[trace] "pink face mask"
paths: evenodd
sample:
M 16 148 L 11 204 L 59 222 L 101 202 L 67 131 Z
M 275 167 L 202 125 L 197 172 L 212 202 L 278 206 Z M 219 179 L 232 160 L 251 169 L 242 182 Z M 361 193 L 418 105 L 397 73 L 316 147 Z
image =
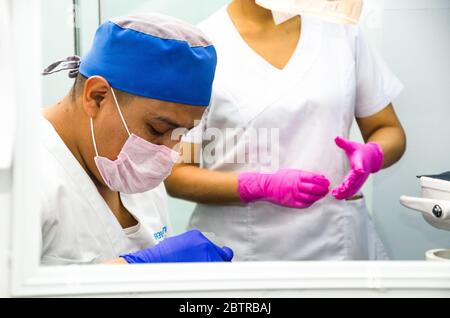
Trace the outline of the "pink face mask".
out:
M 129 194 L 142 193 L 154 189 L 160 184 L 169 176 L 174 165 L 179 158 L 179 154 L 171 149 L 163 145 L 155 145 L 133 134 L 131 134 L 126 124 L 118 103 L 117 99 L 112 89 L 112 94 L 121 119 L 129 136 L 120 153 L 117 159 L 113 161 L 107 158 L 99 156 L 96 143 L 92 117 L 90 123 L 93 143 L 96 155 L 94 159 L 97 167 L 105 183 L 111 190 Z

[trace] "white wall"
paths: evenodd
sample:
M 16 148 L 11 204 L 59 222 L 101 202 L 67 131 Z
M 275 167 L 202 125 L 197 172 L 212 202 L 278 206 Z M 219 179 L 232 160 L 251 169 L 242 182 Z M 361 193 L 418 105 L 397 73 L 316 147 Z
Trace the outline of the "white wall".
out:
M 43 38 L 42 69 L 54 62 L 74 54 L 74 38 L 72 8 L 72 0 L 44 0 L 42 3 L 42 34 Z M 60 101 L 70 89 L 74 81 L 69 79 L 66 72 L 61 72 L 43 78 L 43 105 L 38 106 L 51 106 Z
M 373 206 L 376 223 L 391 256 L 395 259 L 423 259 L 425 251 L 434 248 L 450 248 L 450 233 L 432 227 L 422 219 L 422 215 L 399 205 L 399 197 L 404 194 L 420 196 L 417 175 L 438 173 L 450 170 L 450 12 L 450 1 L 411 0 L 405 1 L 389 0 L 384 14 L 381 50 L 387 62 L 405 85 L 405 90 L 396 102 L 395 107 L 407 133 L 408 139 L 408 149 L 403 159 L 395 167 L 379 173 L 374 178 Z
M 226 0 L 169 0 L 130 0 L 126 1 L 118 0 L 101 0 L 101 16 L 103 21 L 114 16 L 129 14 L 135 12 L 157 12 L 174 16 L 192 23 L 197 24 L 213 12 L 230 1 Z

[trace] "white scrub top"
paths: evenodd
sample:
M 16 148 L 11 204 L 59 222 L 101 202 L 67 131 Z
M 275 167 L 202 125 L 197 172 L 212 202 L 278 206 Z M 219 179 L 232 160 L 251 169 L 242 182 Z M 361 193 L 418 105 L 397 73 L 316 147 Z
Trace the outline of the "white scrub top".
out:
M 130 195 L 120 194 L 122 203 L 138 222 L 137 226 L 127 229 L 123 229 L 88 175 L 64 143 L 52 125 L 47 120 L 41 119 L 41 137 L 40 160 L 41 170 L 38 174 L 40 179 L 42 240 L 41 263 L 46 265 L 83 264 L 97 263 L 114 259 L 123 254 L 139 250 L 153 246 L 171 233 L 167 207 L 167 195 L 163 184 L 151 191 L 142 194 Z
M 183 141 L 202 144 L 204 152 L 209 156 L 208 160 L 203 159 L 201 166 L 206 169 L 228 172 L 267 172 L 285 168 L 299 169 L 323 174 L 330 179 L 332 188 L 339 185 L 349 170 L 348 157 L 333 143 L 336 136 L 348 137 L 355 116 L 361 118 L 373 115 L 385 108 L 402 90 L 402 85 L 382 60 L 368 45 L 356 26 L 334 24 L 310 17 L 302 17 L 301 39 L 296 50 L 287 66 L 282 70 L 275 68 L 250 48 L 239 34 L 224 8 L 201 24 L 200 28 L 210 37 L 218 52 L 218 65 L 214 87 L 214 96 L 208 112 L 200 124 L 186 135 Z M 197 204 L 188 226 L 206 232 L 213 232 L 222 243 L 235 250 L 235 260 L 336 260 L 387 259 L 383 245 L 376 232 L 363 199 L 352 201 L 338 201 L 330 195 L 307 209 L 296 209 L 283 207 L 267 202 L 257 202 L 244 205 L 217 206 Z M 253 155 L 265 147 L 260 141 L 246 145 L 256 130 L 262 128 L 276 128 L 279 133 L 279 166 L 273 167 L 273 161 L 248 159 L 242 164 L 230 163 L 238 154 Z M 227 135 L 227 128 L 241 128 L 242 132 Z M 208 131 L 214 135 L 214 131 L 223 132 L 222 136 L 211 138 Z

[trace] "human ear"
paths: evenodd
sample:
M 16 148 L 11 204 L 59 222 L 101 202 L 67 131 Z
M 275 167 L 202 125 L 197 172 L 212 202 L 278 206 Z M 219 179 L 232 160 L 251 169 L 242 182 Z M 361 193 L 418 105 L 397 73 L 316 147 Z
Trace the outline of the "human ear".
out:
M 96 116 L 105 100 L 111 88 L 109 84 L 103 77 L 98 76 L 94 76 L 87 79 L 84 85 L 82 97 L 82 107 L 86 114 L 89 118 L 93 118 Z

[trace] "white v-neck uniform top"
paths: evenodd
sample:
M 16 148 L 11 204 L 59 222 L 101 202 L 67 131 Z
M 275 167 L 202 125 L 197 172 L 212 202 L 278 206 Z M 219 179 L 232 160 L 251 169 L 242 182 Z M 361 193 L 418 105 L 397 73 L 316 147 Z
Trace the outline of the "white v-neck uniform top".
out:
M 123 229 L 88 175 L 64 143 L 52 125 L 47 120 L 41 119 L 40 170 L 36 175 L 40 178 L 42 242 L 41 263 L 46 265 L 83 264 L 97 263 L 114 259 L 123 254 L 139 250 L 153 246 L 171 233 L 167 205 L 167 195 L 163 184 L 152 191 L 141 194 L 130 195 L 120 194 L 122 203 L 138 222 L 137 226 L 127 229 Z
M 388 68 L 379 55 L 369 47 L 357 26 L 334 24 L 310 17 L 302 17 L 301 38 L 292 58 L 283 70 L 276 69 L 248 46 L 237 31 L 226 10 L 222 9 L 200 24 L 201 28 L 213 42 L 218 53 L 218 64 L 212 102 L 200 125 L 188 133 L 183 141 L 203 144 L 203 151 L 212 155 L 201 163 L 203 168 L 234 173 L 255 171 L 260 172 L 274 171 L 273 163 L 262 160 L 248 160 L 243 164 L 232 163 L 232 159 L 243 152 L 247 155 L 260 151 L 267 144 L 255 143 L 246 144 L 246 140 L 252 140 L 251 134 L 261 128 L 274 128 L 279 130 L 279 169 L 290 168 L 325 174 L 330 180 L 332 188 L 339 185 L 349 170 L 348 157 L 333 143 L 336 136 L 348 138 L 350 129 L 355 116 L 361 118 L 373 115 L 385 108 L 402 91 L 402 84 Z M 330 195 L 307 209 L 295 209 L 283 207 L 267 202 L 257 202 L 244 205 L 217 206 L 197 204 L 188 227 L 214 233 L 220 241 L 235 250 L 235 260 L 319 260 L 386 259 L 386 254 L 366 208 L 364 199 L 353 201 L 338 201 Z M 243 133 L 227 134 L 227 128 L 241 128 Z M 218 130 L 224 134 L 212 138 L 208 130 L 213 133 Z

